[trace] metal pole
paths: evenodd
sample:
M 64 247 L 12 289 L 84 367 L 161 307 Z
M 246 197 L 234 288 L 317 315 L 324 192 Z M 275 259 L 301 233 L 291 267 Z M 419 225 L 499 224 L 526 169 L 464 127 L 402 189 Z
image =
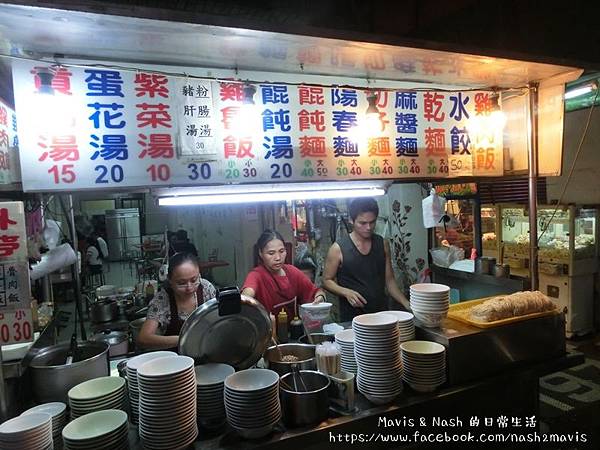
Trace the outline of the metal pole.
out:
M 537 191 L 538 167 L 538 83 L 531 83 L 529 87 L 528 129 L 529 133 L 528 145 L 529 155 L 528 173 L 529 189 L 529 228 L 530 236 L 529 261 L 530 265 L 529 269 L 531 284 L 531 290 L 538 290 L 539 286 L 538 266 L 537 217 Z
M 83 341 L 87 340 L 87 336 L 83 320 L 82 307 L 81 282 L 78 270 L 79 264 L 77 260 L 71 267 L 71 272 L 73 280 L 75 284 L 75 293 L 76 309 L 75 314 L 77 314 L 80 327 L 81 338 Z M 63 208 L 64 213 L 66 214 L 70 232 L 72 244 L 76 253 L 78 252 L 78 242 L 74 216 L 74 211 L 72 195 L 70 193 L 67 197 L 68 201 L 68 211 L 64 211 L 64 204 L 61 197 L 59 197 L 60 203 Z
M 4 373 L 2 356 L 2 352 L 0 350 L 0 424 L 8 419 L 8 411 L 7 392 L 6 379 L 5 381 Z

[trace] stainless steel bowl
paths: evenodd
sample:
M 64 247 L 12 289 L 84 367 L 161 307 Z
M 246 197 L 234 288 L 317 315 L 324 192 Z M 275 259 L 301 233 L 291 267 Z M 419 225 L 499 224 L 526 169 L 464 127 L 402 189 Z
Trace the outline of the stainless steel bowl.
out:
M 291 372 L 295 365 L 300 370 L 316 370 L 315 345 L 291 343 L 268 347 L 264 355 L 264 358 L 266 366 L 280 375 L 284 375 Z M 289 362 L 281 361 L 282 356 L 291 355 L 299 359 L 294 362 Z

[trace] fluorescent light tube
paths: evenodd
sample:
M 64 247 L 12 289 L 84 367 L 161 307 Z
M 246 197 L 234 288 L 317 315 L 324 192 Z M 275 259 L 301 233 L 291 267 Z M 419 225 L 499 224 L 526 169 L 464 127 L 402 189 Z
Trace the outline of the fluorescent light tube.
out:
M 593 86 L 594 85 L 591 84 L 583 86 L 567 91 L 564 96 L 564 99 L 570 99 L 581 96 L 590 92 L 593 90 Z
M 207 205 L 245 203 L 297 200 L 306 200 L 323 199 L 363 197 L 384 195 L 386 191 L 381 187 L 361 188 L 331 189 L 321 186 L 321 190 L 264 191 L 262 192 L 236 192 L 228 193 L 187 195 L 164 197 L 159 197 L 158 202 L 159 206 Z

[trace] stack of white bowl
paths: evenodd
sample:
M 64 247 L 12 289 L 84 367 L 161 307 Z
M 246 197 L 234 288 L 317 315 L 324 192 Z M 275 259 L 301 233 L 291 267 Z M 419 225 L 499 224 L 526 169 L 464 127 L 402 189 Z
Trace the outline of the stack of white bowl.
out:
M 195 366 L 195 371 L 197 391 L 197 414 L 199 423 L 206 428 L 218 427 L 224 423 L 226 417 L 226 413 L 224 403 L 224 382 L 227 377 L 235 372 L 234 368 L 226 364 L 212 363 Z
M 105 410 L 87 414 L 72 421 L 63 430 L 62 435 L 65 450 L 122 450 L 129 449 L 129 443 L 127 415 L 124 411 L 118 410 Z
M 51 450 L 53 446 L 52 425 L 52 416 L 47 413 L 39 412 L 13 418 L 5 422 L 0 425 L 0 449 L 5 450 Z
M 194 368 L 194 360 L 186 356 L 166 356 L 144 363 L 137 371 L 137 379 L 139 386 L 139 434 L 145 449 L 180 449 L 188 447 L 198 436 L 197 416 L 196 412 L 197 392 Z
M 176 356 L 176 353 L 169 351 L 158 351 L 141 354 L 127 361 L 126 369 L 130 409 L 130 422 L 137 425 L 139 421 L 139 390 L 137 376 L 137 370 L 145 363 L 157 358 L 168 356 Z
M 402 361 L 404 369 L 402 377 L 405 382 L 413 389 L 419 392 L 433 392 L 436 388 L 445 383 L 446 377 L 445 347 L 438 343 L 427 341 L 409 341 L 401 344 Z
M 126 395 L 125 379 L 118 377 L 105 376 L 86 381 L 75 386 L 68 391 L 69 404 L 71 411 L 71 420 L 92 412 L 111 409 L 125 409 L 125 401 Z
M 356 360 L 358 364 L 357 383 L 358 389 L 367 399 L 376 404 L 384 404 L 390 402 L 402 392 L 402 382 L 401 378 L 402 370 L 399 345 L 399 333 L 396 316 L 380 313 L 378 314 L 366 314 L 358 316 L 353 319 L 352 325 L 355 335 L 354 347 Z
M 345 329 L 347 330 L 340 331 L 335 334 L 335 341 L 341 346 L 341 371 L 350 372 L 356 374 L 358 370 L 358 366 L 354 354 L 354 340 L 355 338 L 353 329 Z
M 398 322 L 399 334 L 399 343 L 415 339 L 414 315 L 408 312 L 402 311 L 384 311 L 377 314 L 387 314 L 392 315 L 397 318 Z
M 447 315 L 449 308 L 449 297 L 450 287 L 442 284 L 427 283 L 415 284 L 410 287 L 410 305 L 416 319 L 425 327 L 438 327 Z
M 228 376 L 225 382 L 225 404 L 228 423 L 244 438 L 255 439 L 268 435 L 281 418 L 281 406 L 279 398 L 279 376 L 276 372 L 266 369 L 247 369 Z
M 67 423 L 66 406 L 63 402 L 51 402 L 49 403 L 41 404 L 27 410 L 21 414 L 21 416 L 38 413 L 46 413 L 51 415 L 52 419 L 52 430 L 54 445 L 55 448 L 60 447 L 62 440 L 61 434 L 62 430 Z

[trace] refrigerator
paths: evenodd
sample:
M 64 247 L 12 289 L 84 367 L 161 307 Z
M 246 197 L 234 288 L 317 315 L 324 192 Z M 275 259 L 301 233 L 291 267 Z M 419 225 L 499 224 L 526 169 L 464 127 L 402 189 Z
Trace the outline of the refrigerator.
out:
M 125 260 L 141 253 L 141 236 L 139 210 L 136 208 L 130 208 L 126 209 L 106 210 L 106 228 L 107 242 L 109 250 L 109 261 L 120 261 Z

